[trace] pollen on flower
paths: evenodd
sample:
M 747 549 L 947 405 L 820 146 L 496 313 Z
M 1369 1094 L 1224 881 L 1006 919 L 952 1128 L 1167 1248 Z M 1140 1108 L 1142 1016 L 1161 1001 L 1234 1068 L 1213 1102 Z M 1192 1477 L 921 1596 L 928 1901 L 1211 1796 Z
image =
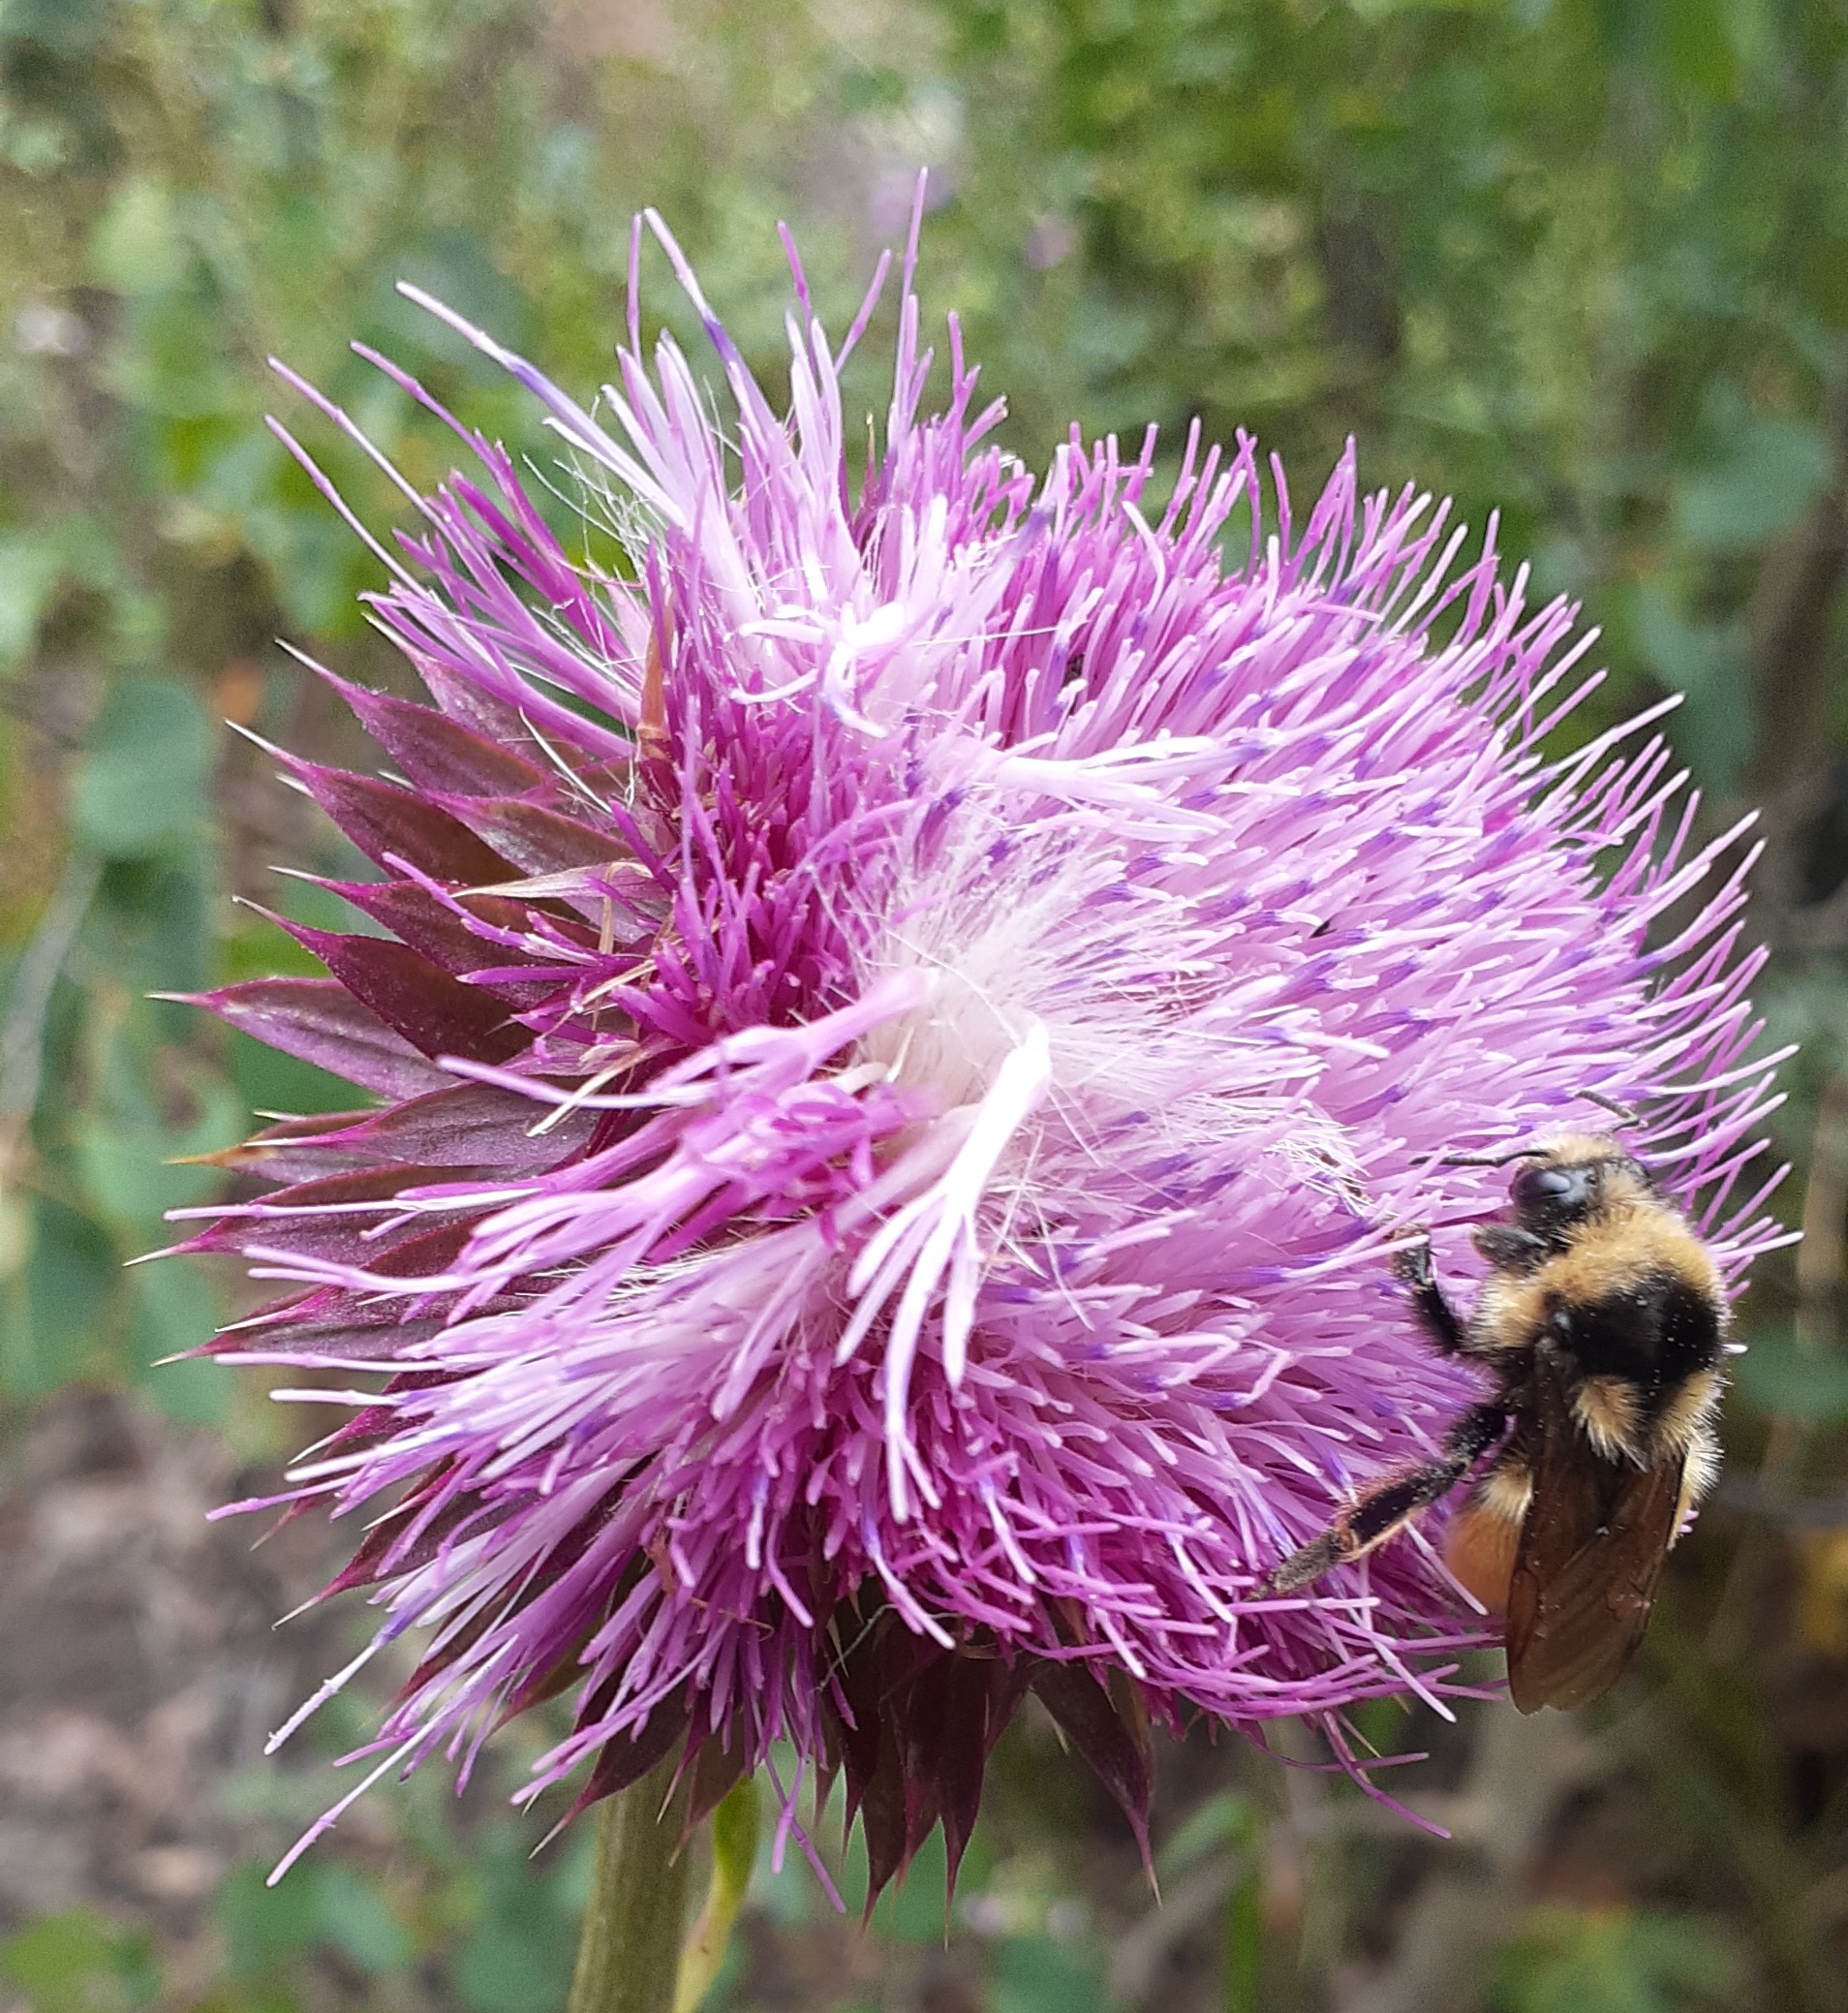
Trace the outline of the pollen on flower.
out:
M 424 682 L 427 703 L 333 684 L 383 748 L 392 781 L 280 759 L 371 862 L 376 879 L 334 884 L 368 929 L 297 932 L 328 974 L 225 987 L 203 1004 L 259 1037 L 349 1076 L 371 1104 L 270 1127 L 231 1158 L 268 1189 L 210 1217 L 183 1249 L 237 1254 L 280 1297 L 210 1346 L 232 1360 L 377 1375 L 291 1473 L 281 1503 L 377 1509 L 335 1591 L 361 1588 L 425 1653 L 380 1729 L 381 1775 L 445 1750 L 462 1764 L 504 1718 L 569 1688 L 575 1719 L 522 1793 L 594 1802 L 679 1754 L 697 1816 L 783 1739 L 864 1825 L 875 1895 L 940 1822 L 954 1867 L 973 1826 L 987 1755 L 1031 1689 L 1142 1827 L 1155 1724 L 1316 1715 L 1350 1766 L 1341 1710 L 1405 1690 L 1441 1701 L 1484 1628 L 1418 1533 L 1284 1599 L 1263 1593 L 1268 1573 L 1373 1476 L 1426 1454 L 1476 1387 L 1422 1345 L 1389 1263 L 1406 1225 L 1426 1225 L 1451 1277 L 1481 1276 L 1466 1230 L 1500 1201 L 1494 1172 L 1451 1159 L 1623 1100 L 1647 1114 L 1636 1137 L 1735 1279 L 1775 1234 L 1755 1167 L 1771 1064 L 1754 1059 L 1736 830 L 1701 846 L 1667 748 L 1646 719 L 1554 758 L 1547 735 L 1586 691 L 1570 607 L 1539 607 L 1426 496 L 1360 493 L 1351 452 L 1303 523 L 1250 444 L 1185 449 L 1172 494 L 1156 507 L 1154 449 L 1070 440 L 1037 477 L 999 449 L 952 323 L 947 401 L 932 413 L 908 257 L 891 411 L 858 494 L 846 480 L 839 369 L 873 310 L 836 347 L 795 272 L 787 411 L 771 406 L 658 219 L 649 221 L 709 332 L 731 409 L 723 418 L 671 337 L 643 354 L 638 315 L 596 419 L 521 359 L 427 301 L 536 396 L 634 562 L 620 577 L 568 557 L 498 446 L 456 427 L 479 470 L 419 497 L 371 609 Z

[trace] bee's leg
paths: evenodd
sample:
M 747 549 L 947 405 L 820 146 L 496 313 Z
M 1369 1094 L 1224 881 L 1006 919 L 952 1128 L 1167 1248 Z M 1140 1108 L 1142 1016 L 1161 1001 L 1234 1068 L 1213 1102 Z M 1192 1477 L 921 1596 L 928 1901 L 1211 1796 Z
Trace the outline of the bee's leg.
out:
M 1543 1238 L 1528 1230 L 1511 1224 L 1490 1223 L 1477 1226 L 1471 1233 L 1471 1240 L 1480 1254 L 1496 1269 L 1521 1273 L 1532 1272 L 1552 1254 L 1552 1248 Z
M 1373 1549 L 1451 1490 L 1504 1432 L 1508 1415 L 1501 1405 L 1490 1401 L 1468 1409 L 1451 1426 L 1438 1458 L 1425 1466 L 1385 1479 L 1364 1494 L 1331 1525 L 1329 1530 L 1283 1561 L 1258 1590 L 1263 1594 L 1286 1594 L 1308 1585 L 1338 1564 L 1351 1562 Z
M 1410 1288 L 1414 1310 L 1433 1346 L 1443 1354 L 1457 1354 L 1465 1345 L 1465 1325 L 1436 1282 L 1429 1238 L 1422 1235 L 1417 1241 L 1395 1252 L 1391 1262 L 1395 1275 Z
M 1721 1463 L 1720 1444 L 1710 1424 L 1704 1421 L 1691 1430 L 1685 1454 L 1682 1479 L 1671 1546 L 1678 1540 L 1691 1512 L 1716 1480 Z

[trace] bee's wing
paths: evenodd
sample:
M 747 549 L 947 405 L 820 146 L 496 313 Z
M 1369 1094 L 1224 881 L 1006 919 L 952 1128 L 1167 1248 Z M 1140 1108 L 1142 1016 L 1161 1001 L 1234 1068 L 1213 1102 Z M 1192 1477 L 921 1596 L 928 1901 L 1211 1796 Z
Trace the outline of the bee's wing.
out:
M 1591 1447 L 1570 1413 L 1563 1376 L 1543 1344 L 1534 1353 L 1534 1489 L 1519 1542 L 1507 1610 L 1507 1656 L 1511 1695 L 1521 1712 L 1531 1713 L 1546 1705 L 1573 1710 L 1603 1694 L 1627 1665 L 1645 1630 L 1662 1563 L 1674 1533 L 1680 1491 L 1680 1462 L 1646 1468 L 1605 1459 Z

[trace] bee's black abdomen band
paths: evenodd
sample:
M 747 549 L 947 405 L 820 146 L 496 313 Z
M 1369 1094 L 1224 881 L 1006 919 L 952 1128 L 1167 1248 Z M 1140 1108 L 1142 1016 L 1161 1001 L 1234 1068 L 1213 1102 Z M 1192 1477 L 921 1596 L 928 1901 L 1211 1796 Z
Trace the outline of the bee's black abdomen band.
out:
M 1575 1368 L 1584 1376 L 1619 1376 L 1652 1391 L 1671 1384 L 1696 1371 L 1714 1367 L 1722 1355 L 1721 1313 L 1711 1298 L 1676 1275 L 1664 1273 L 1598 1300 L 1577 1303 L 1563 1313 L 1569 1324 L 1569 1346 Z

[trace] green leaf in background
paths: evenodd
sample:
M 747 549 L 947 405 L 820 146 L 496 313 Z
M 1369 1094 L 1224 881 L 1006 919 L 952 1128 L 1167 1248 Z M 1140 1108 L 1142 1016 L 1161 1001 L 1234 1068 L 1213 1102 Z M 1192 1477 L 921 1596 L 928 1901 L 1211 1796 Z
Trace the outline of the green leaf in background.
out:
M 367 1975 L 381 1978 L 405 1969 L 417 1956 L 416 1938 L 393 1909 L 385 1885 L 366 1870 L 337 1858 L 309 1856 L 272 1888 L 263 1864 L 253 1861 L 237 1868 L 221 1886 L 215 1904 L 231 1974 L 244 1985 L 281 1983 L 317 1949 L 333 1949 Z M 246 2002 L 241 1992 L 233 2002 L 241 2008 Z
M 209 1340 L 221 1317 L 219 1299 L 204 1266 L 193 1258 L 170 1258 L 136 1267 L 132 1276 L 130 1345 L 135 1376 L 162 1411 L 181 1424 L 205 1427 L 223 1423 L 231 1395 L 231 1372 L 210 1359 L 168 1360 Z
M 1658 15 L 1666 73 L 1675 83 L 1715 101 L 1735 96 L 1741 79 L 1740 52 L 1736 38 L 1728 32 L 1727 13 L 1747 6 L 1750 0 L 1672 0 Z
M 944 1936 L 947 1905 L 947 1854 L 940 1830 L 934 1830 L 910 1862 L 903 1882 L 887 1889 L 875 1907 L 873 1921 L 878 1932 L 906 1942 L 923 1945 L 940 1944 Z M 979 1870 L 971 1868 L 967 1875 L 973 1885 L 979 1885 Z
M 1222 1964 L 1226 2013 L 1256 2013 L 1261 2004 L 1265 1967 L 1265 1929 L 1262 1869 L 1253 1858 L 1235 1876 L 1224 1916 L 1224 1947 Z
M 1158 1856 L 1157 1869 L 1163 1879 L 1179 1874 L 1218 1850 L 1247 1848 L 1258 1835 L 1260 1819 L 1250 1798 L 1229 1789 L 1205 1800 L 1164 1843 Z
M 1102 1968 L 1090 1953 L 1077 1945 L 1048 1937 L 1013 1937 L 1001 1943 L 995 1953 L 991 1972 L 991 2013 L 1104 2013 L 1106 1995 Z
M 1525 1934 L 1502 1949 L 1493 1967 L 1489 2003 L 1494 2013 L 1690 2013 L 1738 2005 L 1739 1967 L 1734 1951 L 1714 1928 L 1697 1919 L 1628 1909 L 1548 1905 L 1534 1910 Z
M 591 1826 L 581 1826 L 571 1851 L 536 1862 L 528 1858 L 524 1836 L 510 1826 L 484 1839 L 477 1855 L 480 1899 L 474 1926 L 448 1967 L 454 1994 L 472 2013 L 561 2013 L 570 1986 Z
M 317 496 L 294 498 L 279 483 L 282 499 L 252 507 L 242 525 L 251 549 L 265 565 L 274 591 L 293 630 L 324 637 L 351 636 L 364 626 L 354 597 L 378 587 L 378 566 L 346 527 L 332 516 Z
M 416 1956 L 416 1942 L 409 1930 L 395 1916 L 381 1886 L 351 1865 L 331 1860 L 315 1869 L 315 1912 L 320 1939 L 344 1953 L 359 1969 L 376 1976 L 403 1969 Z
M 0 38 L 33 42 L 59 57 L 72 58 L 89 54 L 102 39 L 113 0 L 7 0 L 0 7 Z
M 1800 255 L 1804 300 L 1834 329 L 1848 328 L 1848 234 L 1824 223 L 1805 234 Z
M 86 1197 L 104 1219 L 119 1226 L 129 1241 L 140 1244 L 163 1234 L 163 1215 L 168 1209 L 204 1202 L 224 1187 L 224 1173 L 210 1165 L 173 1164 L 185 1157 L 214 1153 L 235 1144 L 244 1134 L 244 1106 L 234 1088 L 220 1077 L 194 1070 L 197 1114 L 186 1125 L 161 1126 L 159 1113 L 130 1112 L 120 1107 L 77 1114 L 75 1140 Z
M 481 362 L 458 338 L 396 290 L 398 281 L 410 282 L 480 327 L 496 329 L 497 339 L 517 350 L 531 345 L 534 330 L 531 305 L 495 259 L 493 249 L 472 228 L 453 226 L 433 231 L 416 247 L 398 256 L 391 272 L 380 272 L 373 309 L 378 324 L 395 344 L 455 356 L 476 373 Z
M 123 184 L 97 224 L 90 241 L 91 275 L 103 286 L 130 294 L 157 292 L 176 285 L 186 274 L 190 254 L 181 232 L 179 207 L 170 189 L 161 180 L 139 175 Z
M 215 887 L 210 854 L 202 847 L 166 855 L 109 861 L 107 866 L 82 939 L 82 954 L 99 967 L 98 981 L 136 995 L 197 990 L 208 982 Z M 175 1033 L 197 1029 L 197 1010 L 163 1003 L 158 1006 L 157 1025 Z
M 69 496 L 60 492 L 55 500 L 59 512 L 35 525 L 0 533 L 0 671 L 15 666 L 31 652 L 44 620 L 67 586 L 79 585 L 98 598 L 107 616 L 106 636 L 117 651 L 151 646 L 163 619 L 159 599 L 140 586 L 124 567 L 117 540 L 108 522 L 93 511 L 69 509 Z
M 1829 484 L 1834 473 L 1835 455 L 1827 435 L 1814 424 L 1789 417 L 1757 416 L 1744 419 L 1734 431 L 1721 461 L 1684 479 L 1674 495 L 1674 523 L 1680 540 L 1696 551 L 1709 553 L 1746 549 L 1771 540 L 1799 521 Z
M 1837 1350 L 1824 1352 L 1799 1349 L 1792 1330 L 1753 1333 L 1746 1354 L 1733 1361 L 1732 1379 L 1741 1398 L 1760 1411 L 1819 1425 L 1837 1424 L 1848 1419 L 1848 1353 Z
M 321 1924 L 314 1861 L 296 1871 L 309 1874 L 305 1879 L 286 1878 L 274 1887 L 266 1886 L 267 1867 L 251 1861 L 234 1869 L 221 1885 L 215 1898 L 215 1912 L 231 1972 L 238 1977 L 257 1977 L 273 1970 L 310 1949 Z
M 751 1907 L 786 1931 L 795 1932 L 816 1919 L 819 1911 L 826 1906 L 811 1870 L 799 1852 L 786 1852 L 781 1870 L 772 1870 L 769 1853 L 760 1851 L 756 1861 L 749 1900 Z M 859 1905 L 863 1906 L 866 1881 L 863 1847 L 858 1864 Z M 850 1879 L 842 1883 L 850 1913 L 853 1907 Z M 851 1844 L 847 1855 L 850 1870 L 854 1864 Z
M 373 1102 L 368 1093 L 316 1066 L 269 1048 L 239 1031 L 232 1031 L 228 1043 L 228 1064 L 231 1081 L 245 1106 L 254 1113 L 277 1113 L 298 1116 L 363 1108 Z
M 570 1945 L 563 1936 L 542 1940 L 498 1918 L 484 1925 L 467 1939 L 451 1965 L 450 1977 L 461 2003 L 476 2013 L 556 2013 L 564 2005 L 570 1968 Z
M 0 1384 L 16 1396 L 40 1395 L 101 1367 L 105 1316 L 120 1283 L 120 1260 L 111 1241 L 99 1225 L 56 1201 L 40 1194 L 29 1204 L 30 1247 L 24 1265 L 6 1284 L 0 1305 Z
M 1767 1045 L 1800 1044 L 1797 1056 L 1779 1068 L 1780 1088 L 1789 1090 L 1792 1103 L 1772 1117 L 1771 1123 L 1783 1152 L 1800 1164 L 1809 1148 L 1817 1107 L 1832 1077 L 1848 1070 L 1848 1015 L 1842 1005 L 1848 994 L 1848 961 L 1837 954 L 1809 960 L 1793 969 L 1771 969 L 1758 989 L 1759 1004 L 1767 1018 Z
M 1397 15 L 1479 12 L 1494 4 L 1496 0 L 1348 0 L 1351 11 L 1359 19 L 1371 23 L 1385 21 Z
M 1263 1815 L 1249 1797 L 1228 1789 L 1205 1800 L 1164 1844 L 1156 1862 L 1162 1878 L 1171 1879 L 1217 1853 L 1231 1857 L 1232 1873 L 1224 1918 L 1223 1973 L 1227 2013 L 1253 2013 L 1261 2002 L 1264 1952 L 1262 1875 L 1256 1849 L 1262 1837 Z
M 1754 697 L 1743 623 L 1697 624 L 1683 619 L 1661 580 L 1645 579 L 1636 586 L 1635 606 L 1638 639 L 1646 660 L 1665 684 L 1683 695 L 1684 703 L 1672 728 L 1678 751 L 1689 760 L 1703 788 L 1729 795 L 1738 790 L 1757 738 Z
M 21 531 L 0 534 L 0 670 L 9 667 L 27 656 L 37 636 L 40 622 L 64 573 L 66 561 L 62 540 L 46 531 Z
M 80 840 L 105 858 L 139 858 L 173 849 L 200 837 L 208 813 L 207 795 L 215 736 L 195 691 L 174 679 L 132 678 L 118 683 L 92 733 L 89 750 L 76 771 L 72 795 L 75 829 Z
M 0 1944 L 0 1976 L 22 1991 L 33 2013 L 132 2013 L 150 2004 L 160 1993 L 161 1980 L 150 1935 L 143 1929 L 119 1927 L 91 1910 L 78 1908 L 38 1920 Z
M 120 337 L 111 350 L 105 375 L 109 387 L 146 421 L 139 436 L 145 454 L 140 471 L 151 489 L 167 489 L 171 481 L 170 470 L 180 458 L 171 440 L 172 430 L 229 418 L 248 424 L 249 395 L 223 351 L 222 305 L 208 286 L 197 284 L 135 297 L 124 314 Z M 170 512 L 162 528 L 171 531 L 178 520 Z
M 97 1216 L 116 1228 L 132 1252 L 163 1240 L 163 1214 L 170 1208 L 204 1202 L 224 1187 L 223 1170 L 198 1161 L 235 1143 L 244 1134 L 244 1109 L 233 1088 L 200 1057 L 162 1039 L 169 1004 L 139 999 L 110 979 L 97 981 L 84 1059 L 87 1099 L 68 1120 L 75 1167 L 85 1201 Z

